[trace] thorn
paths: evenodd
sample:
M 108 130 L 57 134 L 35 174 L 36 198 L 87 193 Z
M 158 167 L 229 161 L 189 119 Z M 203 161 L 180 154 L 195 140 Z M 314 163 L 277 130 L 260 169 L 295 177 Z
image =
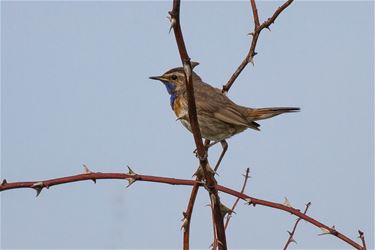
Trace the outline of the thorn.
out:
M 254 66 L 255 66 L 254 59 L 253 61 L 253 56 L 252 56 L 248 59 L 248 63 L 250 63 Z
M 287 233 L 288 231 L 289 236 L 292 236 L 292 234 L 288 229 Z
M 129 167 L 131 166 L 127 166 L 128 170 L 128 173 L 126 174 L 132 175 L 136 175 L 136 173 Z
M 289 242 L 291 242 L 297 244 L 297 243 L 293 237 L 291 238 L 290 238 Z
M 172 29 L 175 25 L 176 23 L 176 19 L 171 17 L 172 16 L 167 16 L 167 18 L 170 22 L 170 24 L 169 33 L 170 33 Z
M 364 239 L 364 233 L 360 230 L 358 230 L 359 235 L 358 238 L 362 240 Z
M 125 187 L 127 188 L 131 186 L 136 180 L 133 178 L 126 178 L 127 182 L 128 180 L 128 185 Z
M 329 234 L 331 234 L 330 230 L 327 229 L 323 227 L 320 227 L 320 228 L 322 232 L 323 233 L 318 234 L 318 236 Z
M 89 174 L 93 173 L 88 167 L 86 164 L 82 164 L 82 165 L 84 169 L 84 174 Z
M 43 187 L 44 186 L 43 182 L 38 182 L 34 183 L 31 187 L 34 187 L 32 188 L 37 187 Z
M 187 62 L 184 62 L 183 65 L 184 71 L 187 79 L 189 79 L 191 75 L 191 70 L 192 72 L 191 68 Z
M 334 224 L 331 228 L 331 233 L 336 236 L 337 236 L 338 233 L 336 229 L 335 230 L 335 226 Z
M 251 36 L 249 35 L 254 36 L 254 32 L 251 32 L 247 34 L 247 35 Z
M 183 222 L 180 230 L 183 230 L 183 228 L 185 232 L 186 231 L 188 223 L 188 219 L 187 218 L 183 218 L 182 220 Z
M 134 178 L 132 178 L 130 177 L 125 179 L 128 181 L 128 185 L 125 187 L 127 188 L 131 186 L 135 181 L 136 183 L 136 179 Z M 134 176 L 137 175 L 129 166 L 127 166 L 128 170 L 128 173 L 126 174 Z
M 84 174 L 92 174 L 95 173 L 91 171 L 86 164 L 82 164 L 84 169 L 83 175 Z M 94 178 L 92 179 L 91 179 L 96 185 L 96 179 Z
M 292 207 L 288 199 L 286 198 L 288 197 L 284 197 L 284 200 L 283 205 L 284 205 L 291 208 Z
M 0 185 L 4 185 L 7 184 L 7 180 L 5 179 L 4 178 Z
M 203 171 L 201 166 L 200 165 L 194 173 L 192 177 L 196 176 L 198 179 L 202 179 L 203 177 Z
M 266 29 L 268 29 L 271 33 L 271 30 L 269 26 L 267 26 Z
M 34 183 L 31 187 L 35 190 L 36 190 L 36 197 L 38 197 L 42 190 L 44 186 L 44 183 L 42 182 L 38 182 Z
M 247 198 L 245 199 L 246 203 L 245 204 L 249 205 L 253 205 L 255 207 L 256 204 L 253 203 L 251 199 L 252 198 Z
M 204 175 L 204 172 L 202 166 L 200 165 L 195 172 L 192 177 L 196 176 L 199 179 L 203 179 Z M 218 175 L 219 177 L 218 173 L 213 170 L 209 165 L 208 163 L 207 165 L 207 169 L 209 174 L 214 175 Z
M 243 177 L 247 179 L 246 180 L 251 178 L 251 176 L 250 175 L 242 174 Z
M 191 63 L 191 65 L 192 69 L 193 69 L 201 63 L 194 61 L 189 62 Z
M 193 154 L 197 155 L 197 148 L 195 148 L 193 152 Z
M 224 205 L 225 204 L 220 203 L 220 211 L 223 218 L 224 218 L 224 216 L 228 214 L 228 216 L 231 216 L 233 212 L 235 215 L 235 212 L 231 209 Z

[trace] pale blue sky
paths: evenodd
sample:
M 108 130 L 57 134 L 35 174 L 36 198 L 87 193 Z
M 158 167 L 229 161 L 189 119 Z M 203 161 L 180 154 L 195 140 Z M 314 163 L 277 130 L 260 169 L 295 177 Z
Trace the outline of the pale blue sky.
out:
M 169 23 L 166 18 L 171 2 L 37 2 L 1 1 L 1 177 L 9 181 L 36 180 L 77 174 L 83 171 L 81 164 L 85 163 L 95 172 L 123 172 L 128 164 L 138 173 L 190 179 L 198 164 L 193 154 L 194 144 L 191 135 L 175 120 L 164 86 L 147 78 L 181 64 L 173 36 L 168 34 Z M 297 2 L 281 14 L 271 30 L 262 32 L 258 45 L 255 67 L 249 66 L 238 79 L 228 95 L 239 104 L 254 107 L 277 106 L 300 106 L 303 112 L 281 116 L 261 122 L 262 132 L 247 131 L 230 139 L 228 153 L 220 169 L 219 183 L 234 188 L 241 188 L 244 170 L 250 166 L 251 176 L 246 193 L 256 197 L 281 203 L 286 195 L 293 206 L 303 209 L 306 202 L 311 201 L 310 215 L 356 239 L 358 229 L 365 231 L 369 248 L 374 248 L 374 149 L 373 143 L 374 93 L 374 7 L 372 2 Z M 190 188 L 147 183 L 137 183 L 125 190 L 126 183 L 121 181 L 99 181 L 96 185 L 91 182 L 69 184 L 44 190 L 37 199 L 33 190 L 13 190 L 1 194 L 1 248 L 65 248 L 180 248 L 182 240 L 181 220 L 190 192 Z M 228 2 L 182 2 L 182 26 L 191 59 L 202 63 L 195 70 L 207 82 L 219 87 L 225 83 L 247 52 L 250 38 L 246 34 L 252 30 L 252 18 L 248 1 Z M 247 207 L 241 202 L 227 232 L 229 248 L 282 248 L 295 219 L 289 214 L 263 207 Z M 193 214 L 191 241 L 193 247 L 207 249 L 212 241 L 211 220 L 207 193 L 200 191 Z M 331 236 L 317 236 L 321 231 L 307 223 L 301 223 L 295 237 L 298 244 L 290 248 L 349 248 L 346 244 Z M 273 12 L 280 2 L 261 2 L 258 7 L 262 21 Z M 210 160 L 214 162 L 219 152 L 219 146 L 210 152 Z M 234 199 L 222 194 L 224 204 L 231 205 Z

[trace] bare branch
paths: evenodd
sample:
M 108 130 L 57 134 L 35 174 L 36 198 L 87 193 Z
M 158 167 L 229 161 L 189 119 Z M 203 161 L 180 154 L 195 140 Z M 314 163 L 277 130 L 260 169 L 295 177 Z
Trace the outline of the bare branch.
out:
M 250 0 L 251 4 L 252 12 L 253 10 L 254 25 L 256 28 L 259 27 L 260 23 L 257 9 L 255 0 Z
M 252 39 L 249 51 L 245 58 L 232 75 L 226 84 L 227 85 L 223 85 L 222 92 L 227 93 L 231 87 L 240 74 L 243 70 L 250 62 L 253 63 L 253 58 L 256 54 L 255 49 L 256 49 L 256 45 L 260 34 L 263 29 L 265 28 L 269 29 L 269 26 L 274 22 L 281 12 L 287 8 L 293 1 L 294 0 L 289 0 L 282 5 L 275 11 L 273 15 L 260 25 L 259 24 L 259 19 L 257 10 L 255 0 L 251 0 L 251 4 L 254 20 L 254 31 L 250 34 L 252 35 Z
M 135 174 L 119 173 L 109 173 L 93 172 L 91 173 L 87 173 L 64 177 L 58 178 L 39 181 L 12 182 L 3 182 L 0 186 L 0 192 L 8 190 L 17 189 L 28 188 L 33 189 L 37 186 L 42 189 L 47 188 L 47 189 L 53 186 L 58 185 L 89 180 L 96 179 L 94 180 L 105 179 L 115 179 L 124 180 L 133 179 L 136 181 L 140 181 L 160 183 L 175 185 L 183 185 L 192 186 L 196 184 L 201 186 L 203 183 L 193 180 L 189 180 L 179 179 L 164 177 L 152 176 Z
M 133 178 L 137 181 L 154 182 L 175 185 L 191 186 L 196 185 L 203 186 L 204 183 L 193 180 L 178 179 L 174 178 L 154 176 L 135 174 L 113 173 L 107 173 L 95 172 L 97 173 L 82 174 L 46 180 L 38 181 L 12 182 L 2 181 L 0 188 L 0 192 L 2 191 L 14 189 L 27 188 L 34 189 L 34 185 L 38 184 L 43 188 L 47 188 L 58 185 L 75 182 L 90 180 L 94 179 L 98 180 L 103 179 L 116 179 L 125 180 L 128 178 Z M 342 240 L 357 249 L 364 250 L 364 248 L 359 244 L 355 242 L 334 228 L 332 228 L 303 213 L 298 209 L 281 204 L 252 197 L 245 194 L 221 185 L 217 185 L 216 188 L 219 191 L 235 197 L 239 197 L 241 199 L 254 206 L 259 205 L 277 209 L 290 213 L 304 220 L 321 229 L 325 229 L 330 234 Z
M 214 221 L 217 233 L 217 237 L 221 244 L 219 244 L 219 249 L 227 249 L 225 231 L 222 216 L 220 212 L 220 200 L 216 186 L 217 183 L 213 175 L 208 172 L 209 166 L 207 158 L 207 151 L 203 144 L 198 122 L 196 108 L 192 78 L 192 66 L 187 52 L 180 25 L 180 0 L 174 0 L 172 11 L 169 11 L 171 23 L 172 30 L 173 29 L 181 60 L 183 65 L 185 77 L 185 81 L 187 92 L 189 121 L 197 149 L 197 154 L 200 161 L 200 165 L 202 168 L 206 182 L 206 187 L 209 193 L 214 216 Z M 184 237 L 184 242 L 186 237 L 190 236 L 188 232 Z
M 189 120 L 197 149 L 198 155 L 201 161 L 207 161 L 207 156 L 206 151 L 203 145 L 201 135 L 197 118 L 196 107 L 194 93 L 194 88 L 192 82 L 192 68 L 191 64 L 190 59 L 187 52 L 180 25 L 180 0 L 173 0 L 173 9 L 168 13 L 170 14 L 171 26 L 174 31 L 176 41 L 183 66 L 185 73 L 185 82 L 187 90 Z
M 281 204 L 264 200 L 258 199 L 228 188 L 223 186 L 218 185 L 217 189 L 222 192 L 238 197 L 247 202 L 247 204 L 255 206 L 255 205 L 259 205 L 273 208 L 285 211 L 290 213 L 312 224 L 321 229 L 325 229 L 328 233 L 344 241 L 352 246 L 357 249 L 361 250 L 363 249 L 360 245 L 349 238 L 332 227 L 332 228 L 304 214 L 298 209 Z
M 248 168 L 247 167 L 246 172 L 244 176 L 244 180 L 242 188 L 240 192 L 240 193 L 244 193 L 244 191 L 246 187 L 247 182 L 250 177 L 249 174 L 250 169 Z M 234 203 L 231 209 L 233 211 L 234 211 L 240 199 L 238 196 Z M 229 214 L 226 219 L 225 226 L 225 228 L 226 230 L 229 224 L 229 220 L 230 222 L 231 217 Z
M 186 210 L 184 213 L 184 219 L 186 219 L 186 225 L 184 226 L 183 245 L 183 249 L 185 250 L 189 249 L 190 228 L 190 226 L 191 218 L 195 202 L 197 194 L 199 190 L 199 183 L 195 183 L 197 184 L 194 184 L 192 189 L 188 205 Z
M 296 244 L 295 238 L 294 240 L 294 236 L 298 223 L 300 222 L 301 218 L 298 218 L 295 223 L 291 232 L 288 231 L 289 235 L 289 237 L 283 249 L 286 250 L 291 242 L 295 242 Z M 305 209 L 303 213 L 304 214 L 306 214 L 309 207 L 310 207 L 311 203 L 312 202 L 308 202 L 305 207 Z

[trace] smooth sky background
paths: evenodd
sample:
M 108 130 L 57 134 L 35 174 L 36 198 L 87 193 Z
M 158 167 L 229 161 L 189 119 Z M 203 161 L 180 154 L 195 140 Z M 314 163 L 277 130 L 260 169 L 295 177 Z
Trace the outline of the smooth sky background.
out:
M 83 171 L 81 164 L 85 163 L 95 172 L 124 172 L 129 164 L 137 173 L 190 179 L 198 164 L 192 152 L 195 147 L 191 134 L 175 120 L 165 87 L 147 78 L 181 64 L 173 35 L 168 34 L 169 24 L 166 16 L 171 7 L 171 2 L 47 2 L 1 1 L 1 177 L 11 181 L 38 180 L 78 174 Z M 228 152 L 220 168 L 218 182 L 238 190 L 242 185 L 245 169 L 250 166 L 251 176 L 246 192 L 256 197 L 282 203 L 287 196 L 293 206 L 303 209 L 306 202 L 313 202 L 308 214 L 355 239 L 359 228 L 365 232 L 369 249 L 374 248 L 374 43 L 374 6 L 372 2 L 296 2 L 277 18 L 270 32 L 266 30 L 260 35 L 254 67 L 249 65 L 230 90 L 229 97 L 239 104 L 254 107 L 279 106 L 300 106 L 303 112 L 281 116 L 261 122 L 262 132 L 247 131 L 230 139 Z M 136 183 L 127 190 L 125 181 L 107 180 L 94 184 L 90 181 L 57 186 L 44 191 L 36 199 L 34 190 L 14 190 L 1 193 L 1 248 L 55 249 L 120 248 L 180 248 L 182 244 L 181 220 L 191 188 L 148 183 Z M 195 70 L 207 82 L 221 88 L 248 52 L 250 37 L 246 35 L 253 27 L 249 2 L 182 2 L 182 26 L 190 58 L 201 63 Z M 228 245 L 232 248 L 282 248 L 295 221 L 291 214 L 263 207 L 247 207 L 241 201 L 227 231 Z M 191 228 L 191 243 L 194 248 L 207 249 L 212 241 L 211 217 L 207 192 L 200 190 L 194 211 Z M 290 248 L 344 249 L 350 247 L 332 236 L 318 236 L 320 229 L 302 221 L 294 238 L 299 244 Z M 258 8 L 261 20 L 266 20 L 281 3 L 277 2 L 260 2 Z M 214 163 L 219 152 L 219 146 L 209 152 L 209 160 Z M 235 199 L 223 194 L 222 201 L 230 207 Z

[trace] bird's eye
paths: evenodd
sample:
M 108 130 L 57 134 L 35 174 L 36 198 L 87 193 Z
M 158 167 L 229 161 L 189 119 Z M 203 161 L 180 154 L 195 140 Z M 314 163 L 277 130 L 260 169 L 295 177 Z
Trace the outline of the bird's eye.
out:
M 177 76 L 176 75 L 172 75 L 171 79 L 172 77 L 172 80 L 176 80 L 177 78 Z

